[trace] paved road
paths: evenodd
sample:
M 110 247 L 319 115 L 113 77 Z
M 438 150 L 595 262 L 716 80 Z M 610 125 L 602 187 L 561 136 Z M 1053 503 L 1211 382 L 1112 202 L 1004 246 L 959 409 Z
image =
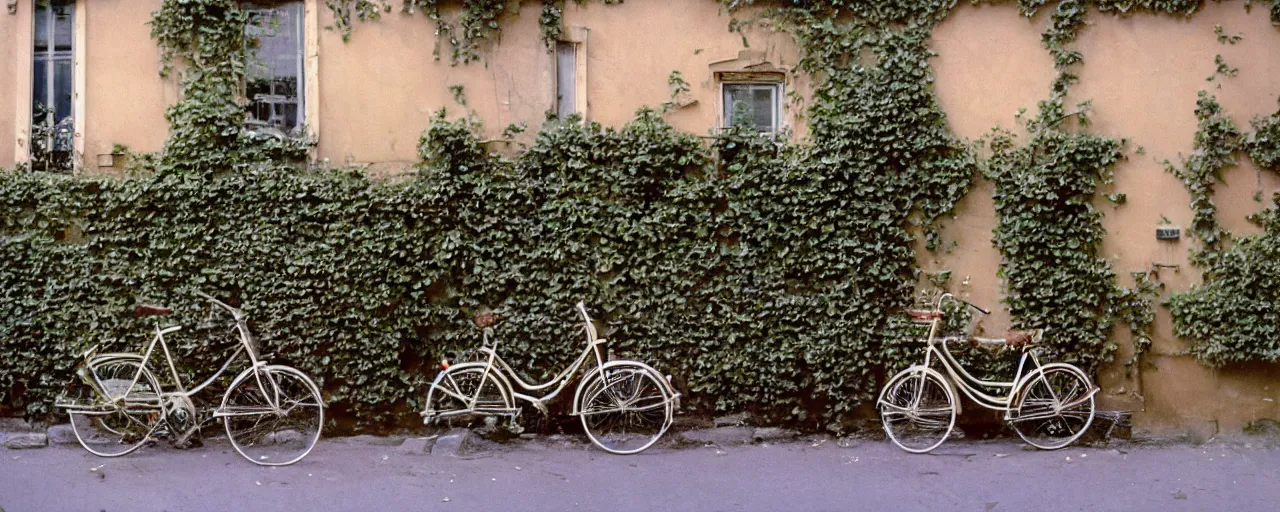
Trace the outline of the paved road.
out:
M 303 462 L 287 468 L 260 468 L 243 461 L 229 446 L 216 442 L 187 452 L 156 445 L 121 459 L 97 459 L 73 445 L 31 450 L 0 450 L 0 506 L 6 512 L 51 511 L 167 511 L 290 510 L 317 511 L 581 510 L 798 511 L 1167 511 L 1276 511 L 1280 504 L 1280 451 L 1235 444 L 1077 448 L 1054 452 L 1026 451 L 1015 441 L 952 442 L 930 455 L 908 455 L 883 442 L 808 441 L 769 445 L 654 449 L 637 456 L 612 456 L 578 443 L 552 445 L 530 442 L 469 458 L 408 454 L 366 438 L 324 440 Z

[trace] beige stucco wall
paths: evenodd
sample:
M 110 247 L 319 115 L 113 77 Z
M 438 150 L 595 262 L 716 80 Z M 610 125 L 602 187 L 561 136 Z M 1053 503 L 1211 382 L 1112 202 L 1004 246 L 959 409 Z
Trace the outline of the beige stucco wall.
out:
M 83 141 L 83 171 L 91 173 L 117 173 L 122 162 L 116 161 L 116 168 L 98 168 L 96 158 L 98 154 L 110 153 L 114 144 L 124 144 L 141 151 L 153 151 L 162 148 L 168 129 L 164 116 L 164 107 L 177 99 L 177 83 L 159 78 L 159 51 L 150 36 L 149 19 L 161 0 L 79 0 L 76 5 L 78 19 L 84 20 L 82 37 L 77 38 L 76 58 L 84 61 L 75 71 L 84 75 L 76 91 L 78 98 L 76 115 L 83 124 L 78 134 Z M 25 119 L 19 119 L 18 101 L 31 101 L 17 97 L 30 95 L 30 65 L 21 65 L 31 59 L 31 12 L 33 1 L 19 1 L 17 14 L 0 13 L 0 86 L 0 167 L 11 167 L 15 162 L 17 141 L 29 125 Z
M 1159 162 L 1190 154 L 1196 126 L 1194 111 L 1198 89 L 1208 89 L 1246 132 L 1250 117 L 1275 113 L 1280 85 L 1280 30 L 1271 25 L 1264 9 L 1247 13 L 1240 4 L 1205 3 L 1204 10 L 1191 19 L 1141 14 L 1125 18 L 1093 12 L 1076 45 L 1085 58 L 1069 103 L 1093 100 L 1093 131 L 1129 140 L 1129 159 L 1118 164 L 1113 191 L 1127 193 L 1128 204 L 1118 207 L 1099 201 L 1108 235 L 1102 248 L 1124 285 L 1132 283 L 1128 272 L 1146 270 L 1154 263 L 1181 265 L 1181 272 L 1162 271 L 1166 292 L 1185 289 L 1199 281 L 1199 272 L 1186 261 L 1195 242 L 1185 236 L 1178 242 L 1157 242 L 1153 233 L 1163 214 L 1175 225 L 1186 227 L 1192 216 L 1189 197 L 1180 181 Z M 976 7 L 963 4 L 935 32 L 937 94 L 954 130 L 962 137 L 977 138 L 996 125 L 1015 127 L 1014 115 L 1020 107 L 1034 114 L 1037 101 L 1046 97 L 1055 74 L 1049 54 L 1039 45 L 1039 34 L 1048 19 L 1044 13 L 1026 22 L 1012 6 Z M 1180 352 L 1186 343 L 1173 337 L 1168 310 L 1158 310 L 1154 346 L 1140 375 L 1128 379 L 1118 363 L 1102 373 L 1103 406 L 1136 410 L 1135 426 L 1167 435 L 1185 433 L 1201 437 L 1239 432 L 1244 423 L 1259 418 L 1280 418 L 1274 401 L 1280 386 L 1280 366 L 1262 364 L 1219 370 L 1204 368 Z M 954 268 L 958 276 L 972 276 L 972 297 L 989 305 L 998 301 L 997 253 L 989 244 L 995 223 L 990 183 L 983 181 L 969 194 L 947 235 L 962 242 L 951 254 L 925 260 L 933 268 Z M 1226 172 L 1227 185 L 1219 187 L 1214 197 L 1222 224 L 1237 233 L 1257 232 L 1244 218 L 1269 204 L 1270 193 L 1280 187 L 1280 177 L 1265 173 L 1259 176 L 1243 154 L 1238 168 Z M 1241 70 L 1238 76 L 1205 81 L 1214 71 L 1216 53 Z M 1118 328 L 1114 341 L 1121 347 L 1117 360 L 1129 359 L 1131 344 L 1126 329 Z M 1222 25 L 1227 33 L 1245 35 L 1237 45 L 1219 45 L 1213 26 Z M 1260 186 L 1266 204 L 1251 199 Z M 1006 326 L 1007 313 L 989 323 Z
M 440 46 L 441 60 L 432 60 L 435 25 L 422 15 L 391 13 L 375 24 L 357 24 L 349 42 L 344 43 L 338 33 L 326 30 L 320 37 L 320 140 L 317 155 L 334 163 L 374 163 L 383 168 L 417 162 L 417 139 L 435 111 L 446 106 L 454 117 L 466 112 L 454 102 L 449 86 L 462 85 L 468 106 L 485 124 L 487 136 L 497 136 L 507 125 L 524 121 L 535 132 L 554 103 L 555 58 L 541 42 L 538 20 L 540 2 L 524 1 L 519 16 L 507 15 L 500 38 L 482 52 L 482 61 L 466 65 L 450 66 L 448 44 Z M 585 7 L 569 2 L 564 18 L 564 26 L 577 30 L 586 29 L 587 119 L 615 126 L 625 124 L 642 105 L 656 106 L 670 98 L 667 80 L 672 71 L 680 71 L 693 90 L 686 99 L 697 102 L 667 115 L 675 127 L 705 135 L 719 120 L 719 90 L 711 67 L 733 67 L 743 50 L 742 37 L 727 30 L 730 18 L 714 1 L 652 0 L 610 6 L 590 3 Z M 789 69 L 797 60 L 794 43 L 789 36 L 754 28 L 746 33 L 753 59 L 743 59 L 743 66 L 763 60 L 767 67 Z M 322 8 L 320 25 L 332 25 L 332 13 Z M 787 111 L 788 123 L 800 129 L 794 108 Z M 786 87 L 806 87 L 805 79 Z M 672 37 L 680 33 L 697 37 Z
M 84 163 L 86 172 L 112 172 L 97 167 L 96 155 L 110 153 L 114 144 L 125 144 L 135 151 L 155 151 L 161 149 L 167 135 L 168 125 L 164 117 L 165 106 L 177 100 L 177 88 L 174 81 L 159 77 L 160 57 L 158 48 L 150 36 L 151 13 L 162 4 L 160 0 L 93 0 L 81 3 L 85 11 L 85 74 Z
M 15 124 L 14 113 L 16 102 L 14 88 L 16 84 L 15 73 L 15 67 L 17 55 L 16 46 L 19 16 L 8 14 L 7 10 L 0 10 L 0 168 L 11 168 L 14 164 L 14 145 L 16 136 L 14 132 Z M 5 9 L 1 4 L 0 9 Z
M 318 145 L 315 158 L 335 164 L 371 164 L 374 169 L 391 172 L 417 162 L 417 139 L 435 111 L 446 106 L 454 117 L 471 110 L 485 123 L 487 135 L 495 136 L 510 123 L 526 122 L 535 132 L 554 102 L 554 60 L 541 41 L 538 20 L 540 2 L 524 0 L 520 10 L 506 15 L 500 36 L 482 51 L 482 60 L 468 65 L 450 66 L 448 44 L 441 46 L 444 59 L 432 60 L 435 25 L 422 14 L 387 13 L 380 22 L 357 23 L 351 40 L 344 43 L 336 30 L 318 31 Z M 715 3 L 678 0 L 653 0 L 613 6 L 569 4 L 564 19 L 565 26 L 586 33 L 588 119 L 615 126 L 626 123 L 640 106 L 657 105 L 669 99 L 667 79 L 672 71 L 681 71 L 693 90 L 681 99 L 689 105 L 667 114 L 671 122 L 680 128 L 703 135 L 719 123 L 719 89 L 713 70 L 790 70 L 798 58 L 791 37 L 755 27 L 744 31 L 751 48 L 744 48 L 741 35 L 728 32 L 729 16 Z M 159 53 L 146 24 L 160 0 L 96 0 L 81 3 L 85 18 L 84 171 L 92 173 L 115 173 L 118 169 L 98 168 L 96 158 L 119 143 L 144 152 L 161 148 L 168 132 L 163 110 L 178 97 L 176 82 L 159 78 Z M 0 110 L 1 164 L 13 164 L 15 80 L 0 83 Z M 14 26 L 0 37 L 0 51 L 7 64 L 27 57 L 14 46 L 18 20 L 30 18 L 3 14 L 0 23 Z M 802 135 L 805 131 L 796 108 L 786 105 L 785 123 Z M 455 104 L 449 86 L 462 85 L 468 102 L 466 110 Z M 807 90 L 807 79 L 788 77 L 787 90 Z M 318 8 L 319 27 L 332 26 L 332 12 Z M 457 10 L 445 9 L 445 16 L 455 15 Z M 652 22 L 634 23 L 643 16 Z M 697 33 L 699 37 L 671 37 Z

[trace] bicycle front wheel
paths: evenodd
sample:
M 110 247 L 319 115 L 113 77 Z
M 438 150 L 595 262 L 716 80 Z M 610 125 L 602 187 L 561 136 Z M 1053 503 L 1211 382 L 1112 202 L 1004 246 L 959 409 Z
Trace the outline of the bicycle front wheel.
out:
M 879 402 L 879 411 L 885 431 L 892 442 L 904 450 L 913 453 L 926 453 L 936 448 L 946 440 L 954 426 L 956 414 L 955 398 L 950 387 L 938 372 L 927 368 L 908 368 L 892 378 Z
M 584 429 L 592 442 L 605 451 L 616 454 L 636 454 L 653 445 L 671 425 L 674 406 L 672 397 L 656 371 L 637 363 L 616 362 L 600 370 L 590 370 L 581 386 L 579 412 Z
M 238 453 L 256 464 L 267 466 L 283 466 L 298 462 L 312 450 L 320 435 L 324 417 L 324 405 L 317 387 L 311 379 L 297 369 L 285 366 L 268 366 L 259 370 L 245 374 L 229 389 L 217 414 L 222 416 L 229 439 Z
M 67 403 L 72 430 L 80 444 L 89 452 L 102 457 L 117 457 L 131 453 L 143 445 L 156 429 L 161 419 L 160 388 L 156 379 L 137 359 L 108 359 L 100 363 L 90 363 L 88 370 L 97 388 L 80 385 L 73 394 L 64 398 Z
M 1016 415 L 1010 421 L 1015 430 L 1024 441 L 1040 449 L 1051 450 L 1063 448 L 1078 439 L 1090 426 L 1094 416 L 1094 396 L 1093 387 L 1083 371 L 1062 362 L 1043 366 L 1038 374 L 1029 377 L 1018 392 L 1015 404 Z

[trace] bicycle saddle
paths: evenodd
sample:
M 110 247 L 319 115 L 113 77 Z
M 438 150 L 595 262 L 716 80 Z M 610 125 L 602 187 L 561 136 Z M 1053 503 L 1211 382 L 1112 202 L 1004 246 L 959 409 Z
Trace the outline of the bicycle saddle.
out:
M 1005 339 L 1006 345 L 1016 348 L 1025 346 L 1031 344 L 1036 336 L 1036 331 L 1024 331 L 1010 330 L 1005 335 Z
M 134 312 L 135 316 L 141 318 L 143 317 L 168 315 L 173 311 L 169 308 L 149 305 L 137 305 Z
M 490 327 L 496 324 L 500 317 L 493 311 L 487 308 L 483 308 L 476 312 L 473 318 L 473 323 L 478 327 L 482 329 Z

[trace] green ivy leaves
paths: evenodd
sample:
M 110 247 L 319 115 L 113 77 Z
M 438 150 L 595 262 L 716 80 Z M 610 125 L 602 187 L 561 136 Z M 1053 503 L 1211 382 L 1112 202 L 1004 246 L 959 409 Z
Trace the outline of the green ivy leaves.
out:
M 1276 120 L 1280 113 L 1253 119 L 1254 136 L 1247 143 L 1213 97 L 1202 92 L 1195 111 L 1200 122 L 1195 141 L 1196 152 L 1184 161 L 1183 169 L 1176 170 L 1191 193 L 1195 219 L 1193 229 L 1205 243 L 1205 249 L 1194 256 L 1194 261 L 1205 269 L 1205 282 L 1186 292 L 1173 294 L 1168 304 L 1174 320 L 1175 333 L 1192 341 L 1187 350 L 1203 364 L 1217 366 L 1246 361 L 1280 361 L 1280 344 L 1277 340 L 1280 299 L 1276 292 L 1280 271 L 1276 259 L 1280 246 L 1280 197 L 1273 197 L 1273 206 L 1249 218 L 1264 229 L 1262 234 L 1233 238 L 1217 224 L 1211 195 L 1214 182 L 1221 180 L 1221 169 L 1234 165 L 1233 153 L 1244 148 L 1260 169 L 1277 170 L 1275 155 L 1280 154 L 1280 138 L 1276 137 Z
M 1182 168 L 1176 168 L 1166 162 L 1166 168 L 1182 180 L 1192 197 L 1191 207 L 1194 213 L 1191 230 L 1204 244 L 1204 250 L 1192 261 L 1201 262 L 1206 258 L 1212 258 L 1230 238 L 1230 234 L 1217 223 L 1216 216 L 1217 208 L 1212 199 L 1214 185 L 1222 180 L 1223 169 L 1235 166 L 1233 154 L 1243 148 L 1244 140 L 1231 118 L 1223 112 L 1215 97 L 1202 90 L 1199 94 L 1195 113 L 1199 123 L 1193 146 L 1194 152 L 1184 160 Z
M 574 358 L 582 343 L 570 305 L 584 299 L 601 320 L 618 328 L 609 347 L 614 356 L 642 359 L 673 375 L 695 411 L 753 410 L 767 420 L 838 430 L 877 392 L 882 375 L 918 359 L 917 331 L 889 313 L 909 303 L 917 277 L 913 241 L 923 235 L 930 250 L 943 246 L 938 228 L 968 191 L 979 167 L 996 185 L 997 231 L 1008 305 L 1021 325 L 1051 327 L 1050 356 L 1094 369 L 1112 358 L 1111 325 L 1125 320 L 1145 348 L 1157 286 L 1143 275 L 1134 289 L 1122 289 L 1098 248 L 1104 234 L 1094 201 L 1121 155 L 1121 141 L 1062 128 L 1068 118 L 1087 123 L 1087 104 L 1069 114 L 1063 103 L 1082 55 L 1066 47 L 1083 26 L 1088 4 L 1123 13 L 1136 7 L 1189 15 L 1199 3 L 1058 1 L 1043 40 L 1061 71 L 1021 147 L 1006 131 L 986 140 L 992 157 L 981 165 L 970 146 L 952 136 L 931 89 L 929 32 L 954 7 L 954 0 L 784 2 L 764 14 L 794 35 L 803 53 L 799 68 L 814 77 L 816 93 L 807 107 L 811 137 L 800 145 L 731 130 L 705 140 L 677 131 L 649 108 L 620 129 L 576 121 L 549 122 L 520 156 L 499 157 L 479 139 L 477 121 L 437 115 L 420 139 L 423 162 L 410 182 L 376 183 L 358 171 L 299 170 L 307 142 L 259 139 L 241 130 L 245 11 L 233 0 L 165 0 L 151 27 L 167 62 L 180 63 L 183 99 L 168 111 L 172 135 L 160 155 L 136 155 L 142 174 L 123 181 L 0 173 L 0 313 L 5 353 L 21 355 L 0 361 L 0 401 L 43 415 L 84 345 L 101 342 L 125 351 L 143 344 L 148 325 L 125 316 L 139 300 L 177 305 L 179 321 L 196 321 L 204 312 L 182 289 L 194 286 L 241 303 L 267 349 L 316 377 L 337 416 L 357 419 L 354 428 L 385 427 L 409 418 L 440 358 L 478 342 L 467 317 L 482 306 L 499 311 L 501 350 L 521 373 L 540 378 Z M 1269 268 L 1274 211 L 1259 217 L 1269 235 L 1242 241 L 1214 265 L 1215 280 L 1173 303 L 1181 334 L 1211 341 L 1195 349 L 1205 362 L 1274 356 L 1277 348 L 1250 339 L 1275 339 Z M 508 2 L 464 0 L 455 24 L 445 20 L 438 0 L 406 0 L 405 11 L 423 10 L 453 49 L 452 62 L 469 63 L 498 31 Z M 387 2 L 329 0 L 345 38 L 353 17 L 374 20 L 390 7 Z M 1263 163 L 1274 159 L 1274 118 L 1256 120 L 1251 153 Z M 983 373 L 1009 370 L 1004 355 L 964 349 L 957 355 Z M 540 20 L 546 42 L 557 38 L 565 1 L 545 0 Z M 1220 332 L 1210 307 L 1230 304 L 1240 325 Z M 189 340 L 180 345 L 198 356 L 211 348 Z M 199 374 L 203 357 L 193 357 L 182 371 Z M 1047 2 L 1019 1 L 1028 14 Z M 1183 179 L 1203 180 L 1208 163 Z

